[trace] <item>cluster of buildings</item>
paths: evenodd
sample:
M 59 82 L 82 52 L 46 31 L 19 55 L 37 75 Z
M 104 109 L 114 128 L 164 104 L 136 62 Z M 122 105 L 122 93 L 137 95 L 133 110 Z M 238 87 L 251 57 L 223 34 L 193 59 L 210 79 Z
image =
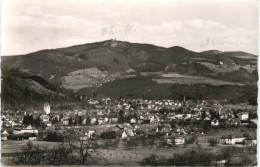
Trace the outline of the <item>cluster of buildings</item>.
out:
M 218 143 L 220 144 L 227 145 L 242 144 L 251 146 L 256 145 L 257 145 L 257 141 L 256 138 L 248 137 L 238 137 L 231 135 L 225 135 L 223 136 L 218 139 Z
M 30 112 L 8 111 L 3 111 L 2 116 L 2 128 L 1 132 L 2 140 L 20 140 L 24 139 L 33 140 L 44 140 L 45 135 L 51 132 L 58 132 L 62 134 L 68 131 L 79 131 L 84 132 L 83 140 L 93 136 L 98 137 L 107 132 L 115 132 L 116 137 L 125 138 L 143 136 L 150 137 L 158 135 L 164 136 L 169 144 L 173 143 L 177 145 L 181 145 L 185 143 L 185 135 L 194 135 L 192 134 L 204 135 L 205 131 L 202 126 L 205 125 L 214 128 L 221 126 L 240 126 L 255 125 L 257 120 L 250 115 L 247 107 L 238 109 L 223 102 L 219 101 L 210 102 L 206 101 L 200 101 L 196 102 L 183 100 L 184 101 L 172 100 L 156 100 L 134 99 L 126 99 L 112 100 L 107 98 L 97 100 L 88 99 L 89 108 L 85 110 L 75 110 L 51 111 L 50 104 L 45 104 L 43 110 L 35 110 Z M 218 141 L 222 144 L 229 144 L 229 138 L 222 138 Z M 232 140 L 232 143 L 236 143 L 237 141 Z M 252 111 L 257 109 L 252 107 Z M 248 139 L 244 139 L 245 144 Z M 190 122 L 198 122 L 193 124 Z

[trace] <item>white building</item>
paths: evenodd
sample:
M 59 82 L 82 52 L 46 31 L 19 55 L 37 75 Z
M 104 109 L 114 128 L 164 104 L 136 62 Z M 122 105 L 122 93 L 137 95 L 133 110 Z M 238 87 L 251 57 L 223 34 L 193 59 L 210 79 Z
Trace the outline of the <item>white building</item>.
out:
M 249 118 L 249 113 L 247 112 L 243 112 L 239 114 L 238 115 L 240 120 L 248 120 Z
M 215 119 L 211 121 L 211 126 L 219 126 L 219 120 Z
M 50 104 L 49 103 L 45 103 L 44 106 L 44 110 L 46 114 L 49 114 L 50 112 Z
M 40 116 L 40 117 L 43 122 L 48 121 L 49 121 L 50 117 L 48 115 L 44 114 Z
M 219 139 L 219 143 L 222 144 L 234 145 L 236 142 L 236 138 L 232 136 L 227 136 L 229 137 L 224 136 Z
M 176 139 L 175 137 L 175 144 L 177 145 L 181 145 L 185 144 L 185 138 L 181 137 L 177 137 Z

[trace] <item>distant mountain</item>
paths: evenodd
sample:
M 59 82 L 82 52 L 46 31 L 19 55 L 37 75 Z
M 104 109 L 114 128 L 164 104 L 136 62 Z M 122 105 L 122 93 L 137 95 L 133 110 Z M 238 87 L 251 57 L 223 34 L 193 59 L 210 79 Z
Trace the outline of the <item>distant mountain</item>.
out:
M 201 52 L 203 54 L 212 55 L 221 54 L 222 52 L 218 50 L 210 50 Z
M 79 45 L 63 48 L 43 50 L 24 55 L 2 57 L 2 68 L 8 69 L 15 68 L 19 68 L 19 71 L 30 73 L 32 76 L 22 79 L 31 79 L 41 82 L 46 89 L 46 82 L 56 87 L 83 93 L 89 91 L 82 91 L 90 89 L 105 93 L 104 89 L 117 89 L 110 84 L 115 83 L 125 85 L 128 79 L 135 82 L 135 84 L 140 95 L 144 94 L 142 87 L 160 87 L 165 84 L 169 87 L 174 84 L 184 85 L 188 83 L 191 85 L 197 84 L 222 85 L 242 85 L 255 87 L 258 78 L 256 74 L 257 60 L 257 56 L 243 52 L 223 52 L 215 50 L 200 52 L 194 52 L 179 46 L 175 46 L 167 48 L 148 44 L 131 43 L 122 41 L 108 40 L 99 42 Z M 145 85 L 141 84 L 140 77 L 145 80 Z

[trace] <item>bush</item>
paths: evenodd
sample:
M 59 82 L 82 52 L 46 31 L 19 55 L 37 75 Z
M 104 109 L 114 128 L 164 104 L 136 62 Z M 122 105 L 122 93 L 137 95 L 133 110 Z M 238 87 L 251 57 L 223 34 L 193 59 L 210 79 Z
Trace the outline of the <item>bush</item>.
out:
M 152 154 L 148 157 L 144 158 L 144 159 L 141 164 L 142 165 L 157 166 L 161 165 L 159 166 L 208 166 L 212 165 L 212 164 L 217 157 L 218 156 L 214 154 L 209 152 L 203 151 L 197 151 L 193 149 L 190 151 L 188 151 L 182 154 L 176 154 L 172 157 L 167 159 L 164 159 L 159 157 L 155 154 Z
M 115 139 L 116 137 L 116 132 L 114 131 L 109 131 L 107 132 L 103 132 L 100 136 L 101 138 L 106 139 Z
M 63 142 L 64 141 L 64 137 L 60 134 L 59 134 L 56 132 L 50 132 L 52 133 L 48 133 L 46 138 L 45 139 L 46 141 L 57 142 Z

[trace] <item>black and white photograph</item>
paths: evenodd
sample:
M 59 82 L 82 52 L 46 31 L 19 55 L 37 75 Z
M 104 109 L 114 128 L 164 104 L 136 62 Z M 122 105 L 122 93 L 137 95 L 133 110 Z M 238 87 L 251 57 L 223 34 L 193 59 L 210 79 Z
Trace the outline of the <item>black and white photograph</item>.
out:
M 1 153 L 1 164 L 5 166 L 207 166 L 257 166 L 257 122 L 258 72 L 257 68 L 258 50 L 259 2 L 255 0 L 1 0 Z

